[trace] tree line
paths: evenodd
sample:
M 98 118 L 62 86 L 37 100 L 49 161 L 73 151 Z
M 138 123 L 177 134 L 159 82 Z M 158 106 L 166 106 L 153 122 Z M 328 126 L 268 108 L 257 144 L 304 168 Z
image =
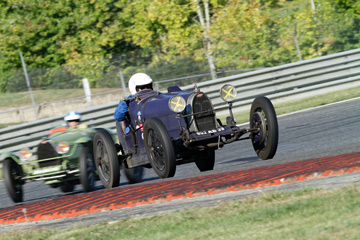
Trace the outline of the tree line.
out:
M 152 73 L 162 80 L 191 73 L 187 69 L 195 69 L 209 72 L 212 63 L 216 71 L 235 69 L 269 67 L 353 49 L 360 46 L 359 18 L 360 2 L 356 0 L 223 0 L 105 0 L 101 1 L 67 0 L 2 0 L 0 6 L 0 92 L 9 92 L 22 74 L 22 68 L 19 53 L 23 54 L 29 71 L 33 70 L 33 84 L 39 87 L 50 86 L 57 81 L 71 81 L 85 77 L 89 79 L 92 86 L 101 86 L 101 82 L 112 72 L 117 72 L 120 67 L 126 76 L 139 71 Z

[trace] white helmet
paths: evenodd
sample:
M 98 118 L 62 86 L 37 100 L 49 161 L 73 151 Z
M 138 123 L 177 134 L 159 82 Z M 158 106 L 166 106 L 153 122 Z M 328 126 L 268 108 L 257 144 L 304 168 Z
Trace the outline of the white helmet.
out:
M 139 86 L 146 85 L 152 83 L 153 81 L 147 74 L 143 73 L 135 73 L 129 80 L 129 85 L 128 83 L 129 89 L 132 95 L 136 94 L 136 87 Z
M 64 117 L 64 119 L 67 123 L 69 121 L 80 120 L 81 115 L 79 114 L 81 113 L 75 112 L 74 111 L 72 112 L 67 113 Z

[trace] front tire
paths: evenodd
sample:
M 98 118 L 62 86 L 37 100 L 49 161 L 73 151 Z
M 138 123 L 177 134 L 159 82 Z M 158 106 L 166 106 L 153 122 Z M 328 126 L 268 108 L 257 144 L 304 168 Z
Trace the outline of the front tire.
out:
M 94 158 L 95 164 L 99 177 L 105 188 L 111 188 L 119 186 L 120 178 L 120 166 L 118 158 L 117 153 L 113 140 L 111 136 L 107 131 L 103 129 L 99 129 L 95 135 L 93 145 L 94 143 Z
M 275 110 L 271 102 L 268 98 L 264 97 L 257 97 L 253 102 L 251 107 L 250 114 L 250 128 L 259 128 L 259 131 L 250 135 L 252 141 L 253 147 L 256 153 L 261 159 L 265 160 L 273 158 L 277 150 L 278 142 L 278 124 Z
M 176 166 L 176 160 L 174 148 L 172 142 L 164 125 L 159 119 L 155 118 L 151 118 L 146 120 L 144 126 L 144 142 L 146 151 L 151 165 L 154 170 L 159 177 L 163 178 L 167 178 L 175 176 Z
M 94 190 L 96 176 L 95 175 L 95 167 L 93 155 L 89 148 L 87 147 L 83 147 L 81 151 L 79 159 L 80 173 L 80 181 L 84 192 L 89 192 Z
M 23 173 L 21 166 L 11 159 L 5 159 L 3 162 L 3 174 L 6 187 L 7 191 L 11 198 L 15 203 L 22 202 L 23 200 L 23 188 L 22 190 L 23 181 L 21 180 Z

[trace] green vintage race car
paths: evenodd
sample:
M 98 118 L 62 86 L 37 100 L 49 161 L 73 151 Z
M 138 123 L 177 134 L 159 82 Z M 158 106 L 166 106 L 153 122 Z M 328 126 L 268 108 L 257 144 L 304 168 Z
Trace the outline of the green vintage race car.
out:
M 119 186 L 120 178 L 120 151 L 117 137 L 115 132 L 110 129 L 100 128 L 89 128 L 84 124 L 80 124 L 77 128 L 73 129 L 64 126 L 50 130 L 50 135 L 42 140 L 32 151 L 29 149 L 22 149 L 19 155 L 11 152 L 2 153 L 0 157 L 3 167 L 3 176 L 7 190 L 11 199 L 15 202 L 23 202 L 23 192 L 22 185 L 30 181 L 42 181 L 51 187 L 55 188 L 59 187 L 62 192 L 72 192 L 76 184 L 81 184 L 84 191 L 87 192 L 94 190 L 95 181 L 100 179 L 106 189 Z M 130 169 L 124 169 L 125 173 L 130 183 L 142 182 L 143 168 Z M 94 151 L 96 151 L 96 160 L 94 160 Z

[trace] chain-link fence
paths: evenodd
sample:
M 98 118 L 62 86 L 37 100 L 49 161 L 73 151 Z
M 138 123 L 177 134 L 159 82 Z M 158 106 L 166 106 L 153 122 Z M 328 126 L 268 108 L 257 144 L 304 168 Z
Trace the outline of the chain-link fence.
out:
M 107 66 L 105 69 L 101 77 L 94 79 L 91 76 L 77 75 L 66 70 L 66 67 L 55 70 L 57 71 L 39 68 L 35 69 L 29 69 L 27 71 L 31 84 L 31 88 L 34 90 L 61 89 L 71 89 L 82 88 L 82 78 L 91 78 L 90 84 L 92 88 L 122 88 L 121 79 L 121 74 L 122 74 L 126 84 L 130 77 L 137 72 L 145 72 L 153 78 L 154 82 L 158 82 L 160 87 L 164 88 L 175 83 L 180 86 L 211 79 L 211 75 L 206 62 L 189 63 L 186 65 L 179 66 L 179 64 L 172 65 L 168 64 L 167 66 L 161 65 L 157 65 L 150 67 L 127 68 L 124 72 L 116 61 Z M 16 69 L 7 80 L 7 85 L 4 90 L 11 93 L 27 91 L 27 87 L 23 69 Z M 240 69 L 236 69 L 236 66 L 228 66 L 216 72 L 218 77 L 222 77 L 253 70 L 258 68 Z
M 61 115 L 74 110 L 80 111 L 88 108 L 117 101 L 129 93 L 125 85 L 125 92 L 120 80 L 120 69 L 116 72 L 112 72 L 112 76 L 108 73 L 109 78 L 105 78 L 95 87 L 91 88 L 92 92 L 91 96 L 92 100 L 90 105 L 86 98 L 83 90 L 83 84 L 82 79 L 69 74 L 68 78 L 61 77 L 54 79 L 48 84 L 41 85 L 40 83 L 46 74 L 46 71 L 37 70 L 30 70 L 28 75 L 31 80 L 31 84 L 34 94 L 41 92 L 48 92 L 48 99 L 44 98 L 40 100 L 35 96 L 35 105 L 31 105 L 29 96 L 24 106 L 8 108 L 5 105 L 11 106 L 10 102 L 2 106 L 4 110 L 0 112 L 0 124 L 6 125 L 32 121 L 43 118 Z M 154 89 L 160 91 L 164 91 L 170 86 L 183 86 L 211 79 L 211 74 L 204 71 L 195 72 L 200 74 L 169 79 L 154 81 Z M 25 78 L 19 73 L 18 78 L 9 86 L 13 94 L 25 93 L 27 90 Z M 255 70 L 256 69 L 242 69 L 238 70 L 232 70 L 217 72 L 218 77 L 223 77 L 243 72 Z M 55 94 L 51 95 L 53 91 L 58 92 L 64 91 L 64 96 L 56 101 Z M 69 90 L 76 95 L 74 96 L 65 90 Z M 130 76 L 125 75 L 124 79 L 128 79 Z M 160 74 L 156 76 L 162 76 Z

